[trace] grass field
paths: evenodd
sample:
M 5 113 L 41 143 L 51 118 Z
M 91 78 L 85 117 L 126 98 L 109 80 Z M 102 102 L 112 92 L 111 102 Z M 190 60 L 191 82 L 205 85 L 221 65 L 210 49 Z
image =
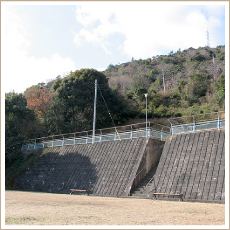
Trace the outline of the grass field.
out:
M 8 225 L 93 225 L 156 225 L 225 225 L 225 204 L 220 204 L 191 202 L 165 201 L 146 199 L 120 198 L 79 195 L 42 193 L 13 191 L 5 191 L 5 224 Z

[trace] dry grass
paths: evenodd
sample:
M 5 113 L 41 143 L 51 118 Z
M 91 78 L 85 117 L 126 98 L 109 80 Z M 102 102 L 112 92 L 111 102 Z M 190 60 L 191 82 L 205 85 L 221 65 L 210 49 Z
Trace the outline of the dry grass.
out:
M 220 225 L 225 225 L 225 204 L 198 203 L 171 201 L 164 201 L 145 199 L 117 198 L 109 197 L 101 197 L 81 195 L 58 194 L 11 191 L 5 191 L 5 215 L 6 225 L 146 225 Z

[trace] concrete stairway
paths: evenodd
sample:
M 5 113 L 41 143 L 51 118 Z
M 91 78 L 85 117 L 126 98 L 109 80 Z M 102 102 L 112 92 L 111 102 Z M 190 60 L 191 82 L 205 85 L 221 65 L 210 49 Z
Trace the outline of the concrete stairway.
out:
M 130 196 L 137 198 L 148 198 L 148 195 L 150 191 L 152 183 L 153 178 L 156 172 L 158 164 L 158 161 L 157 164 L 153 167 L 152 168 L 147 175 L 143 179 L 136 188 L 131 191 Z

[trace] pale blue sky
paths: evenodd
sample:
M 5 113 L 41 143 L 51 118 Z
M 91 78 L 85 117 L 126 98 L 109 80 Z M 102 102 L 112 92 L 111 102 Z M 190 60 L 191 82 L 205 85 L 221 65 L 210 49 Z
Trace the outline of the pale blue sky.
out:
M 210 47 L 215 47 L 219 45 L 225 45 L 225 21 L 228 21 L 228 14 L 226 15 L 225 8 L 228 3 L 219 1 L 213 2 L 150 2 L 133 2 L 49 2 L 52 6 L 45 2 L 1 2 L 2 42 L 2 86 L 5 92 L 13 91 L 22 92 L 27 88 L 40 82 L 46 82 L 51 79 L 55 79 L 59 75 L 63 76 L 72 71 L 83 68 L 92 68 L 100 70 L 106 69 L 109 64 L 116 64 L 130 61 L 132 57 L 136 59 L 145 59 L 154 56 L 167 54 L 171 51 L 183 50 L 192 47 L 196 48 L 207 46 L 207 28 L 209 32 Z

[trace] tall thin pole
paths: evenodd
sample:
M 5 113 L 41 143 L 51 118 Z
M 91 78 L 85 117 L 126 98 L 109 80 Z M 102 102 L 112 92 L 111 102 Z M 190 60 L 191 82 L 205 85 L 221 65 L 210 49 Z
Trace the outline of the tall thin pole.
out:
M 214 70 L 214 80 L 215 78 L 215 65 L 214 58 L 214 54 L 212 54 L 213 58 L 213 62 Z
M 146 92 L 145 96 L 146 100 L 146 139 L 148 137 L 147 130 L 147 98 L 148 94 Z
M 95 81 L 95 94 L 94 105 L 94 109 L 93 124 L 93 136 L 92 143 L 96 142 L 95 141 L 95 133 L 96 119 L 96 108 L 97 94 L 97 78 Z
M 164 69 L 162 69 L 163 79 L 164 91 L 165 94 L 165 82 L 164 73 Z

